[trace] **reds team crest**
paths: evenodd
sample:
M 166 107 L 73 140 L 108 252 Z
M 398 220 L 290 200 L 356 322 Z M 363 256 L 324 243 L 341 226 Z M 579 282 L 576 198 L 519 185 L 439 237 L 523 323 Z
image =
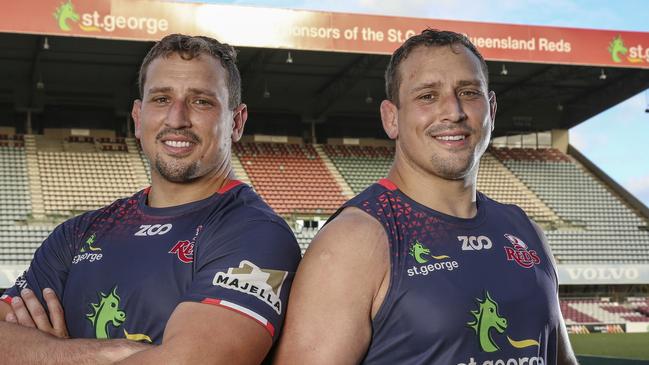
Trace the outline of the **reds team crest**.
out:
M 184 263 L 193 263 L 193 252 L 194 244 L 188 240 L 181 240 L 176 243 L 171 249 L 168 253 L 176 254 L 179 260 Z
M 530 268 L 540 263 L 540 258 L 535 250 L 530 250 L 525 242 L 519 238 L 513 235 L 509 234 L 503 234 L 511 243 L 513 247 L 505 246 L 504 248 L 506 255 L 508 261 L 514 261 L 520 266 L 524 268 Z

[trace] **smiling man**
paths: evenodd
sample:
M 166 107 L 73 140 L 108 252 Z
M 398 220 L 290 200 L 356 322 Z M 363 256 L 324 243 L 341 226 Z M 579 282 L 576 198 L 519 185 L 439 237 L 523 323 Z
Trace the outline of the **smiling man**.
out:
M 35 364 L 51 363 L 206 364 L 260 364 L 280 332 L 291 282 L 300 257 L 299 247 L 289 227 L 247 186 L 236 180 L 230 164 L 231 144 L 241 138 L 248 111 L 241 101 L 240 76 L 235 64 L 235 50 L 211 38 L 170 35 L 158 42 L 144 59 L 140 72 L 140 100 L 135 101 L 132 112 L 136 134 L 152 167 L 152 185 L 146 189 L 101 209 L 83 214 L 60 225 L 40 246 L 29 268 L 0 300 L 0 317 L 11 323 L 0 322 L 0 349 L 4 363 Z
M 547 364 L 576 364 L 559 309 L 557 276 L 550 251 L 542 233 L 520 208 L 495 202 L 476 190 L 476 183 L 480 158 L 486 150 L 494 127 L 497 97 L 488 88 L 488 71 L 484 59 L 466 37 L 454 32 L 427 30 L 406 41 L 393 55 L 386 71 L 386 99 L 382 102 L 380 111 L 384 130 L 396 143 L 395 158 L 387 178 L 371 186 L 344 205 L 318 234 L 305 254 L 294 282 L 284 335 L 278 350 L 277 363 L 282 364 Z

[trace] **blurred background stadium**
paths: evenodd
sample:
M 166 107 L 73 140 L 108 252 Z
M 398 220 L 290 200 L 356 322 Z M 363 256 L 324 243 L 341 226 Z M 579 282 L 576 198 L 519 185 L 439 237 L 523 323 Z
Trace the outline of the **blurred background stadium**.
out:
M 585 363 L 615 364 L 624 359 L 649 359 L 649 209 L 574 147 L 567 130 L 649 87 L 649 40 L 649 33 L 496 24 L 188 3 L 113 0 L 77 1 L 22 1 L 8 5 L 0 19 L 0 290 L 9 286 L 26 267 L 43 239 L 63 220 L 130 194 L 149 185 L 149 166 L 133 136 L 130 108 L 138 94 L 136 84 L 139 63 L 154 41 L 171 32 L 210 35 L 238 47 L 244 99 L 251 113 L 243 140 L 233 146 L 233 164 L 239 179 L 251 185 L 292 226 L 303 251 L 327 218 L 340 204 L 387 174 L 395 148 L 379 126 L 378 106 L 383 97 L 383 74 L 391 53 L 407 36 L 428 26 L 466 32 L 487 58 L 491 87 L 498 96 L 499 111 L 492 145 L 481 161 L 478 189 L 499 201 L 518 204 L 545 229 L 559 269 L 561 307 L 575 348 Z

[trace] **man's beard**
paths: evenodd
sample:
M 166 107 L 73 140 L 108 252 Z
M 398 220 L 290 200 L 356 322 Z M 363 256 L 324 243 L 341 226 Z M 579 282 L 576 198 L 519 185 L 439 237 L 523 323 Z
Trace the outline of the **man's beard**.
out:
M 157 172 L 166 180 L 179 183 L 190 181 L 195 178 L 199 168 L 198 160 L 188 164 L 183 164 L 178 160 L 173 160 L 170 162 L 164 161 L 159 154 L 156 156 L 154 165 Z

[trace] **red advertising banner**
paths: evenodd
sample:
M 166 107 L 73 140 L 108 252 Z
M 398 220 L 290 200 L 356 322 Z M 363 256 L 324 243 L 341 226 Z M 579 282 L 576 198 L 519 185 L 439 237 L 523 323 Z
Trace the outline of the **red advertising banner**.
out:
M 5 2 L 0 20 L 0 32 L 41 34 L 150 41 L 160 39 L 163 35 L 171 33 L 199 34 L 208 35 L 236 46 L 379 54 L 391 54 L 404 40 L 428 27 L 452 30 L 466 34 L 480 50 L 486 59 L 503 61 L 643 68 L 649 68 L 649 33 L 487 23 L 323 12 L 211 4 L 179 3 L 164 1 L 129 0 L 22 0 Z

